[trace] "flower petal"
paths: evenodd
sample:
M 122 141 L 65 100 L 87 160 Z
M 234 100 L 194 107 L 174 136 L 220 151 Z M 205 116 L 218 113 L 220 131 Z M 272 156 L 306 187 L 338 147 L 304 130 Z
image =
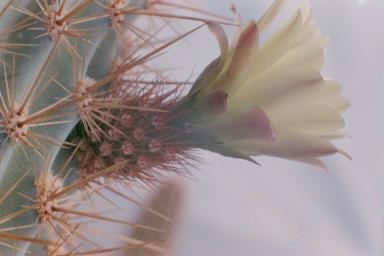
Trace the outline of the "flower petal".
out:
M 242 70 L 252 56 L 253 50 L 257 48 L 258 38 L 258 30 L 257 26 L 254 22 L 250 22 L 241 33 L 237 43 L 235 47 L 230 66 L 227 72 L 234 73 Z
M 303 104 L 301 105 L 288 105 L 284 108 L 280 108 L 273 111 L 268 112 L 268 115 L 272 121 L 273 125 L 278 129 L 282 130 L 287 129 L 301 131 L 315 135 L 320 135 L 327 134 L 334 131 L 344 128 L 344 121 L 340 114 L 336 110 L 329 107 L 323 105 L 311 104 Z
M 248 72 L 249 68 L 251 67 L 250 63 L 252 59 L 254 54 L 257 50 L 258 42 L 258 30 L 257 26 L 255 22 L 250 22 L 244 29 L 241 33 L 234 49 L 233 50 L 233 54 L 231 57 L 231 61 L 228 68 L 225 72 L 225 76 L 223 77 L 222 81 L 219 81 L 218 86 L 230 92 L 233 87 L 238 87 L 239 84 L 244 80 L 245 76 Z
M 257 48 L 258 33 L 256 24 L 254 22 L 250 22 L 242 32 L 235 48 L 228 51 L 228 44 L 225 33 L 221 26 L 215 23 L 207 23 L 209 28 L 216 36 L 219 42 L 221 50 L 221 55 L 206 68 L 198 78 L 194 84 L 190 92 L 193 96 L 197 92 L 201 93 L 199 97 L 204 99 L 206 97 L 214 90 L 221 90 L 227 92 L 240 83 L 244 79 L 249 67 L 249 63 L 252 59 L 252 54 Z
M 291 70 L 282 70 L 279 72 L 271 72 L 260 78 L 253 87 L 249 86 L 239 91 L 234 95 L 229 98 L 228 103 L 229 109 L 233 110 L 233 109 L 245 111 L 256 106 L 261 107 L 268 112 L 275 109 L 286 108 L 289 106 L 298 106 L 311 103 L 328 106 L 336 110 L 341 111 L 350 105 L 348 103 L 340 94 L 341 87 L 337 82 L 330 80 L 306 80 L 304 76 L 297 75 Z
M 282 8 L 284 3 L 285 3 L 285 0 L 275 0 L 275 1 L 266 12 L 258 21 L 257 24 L 259 28 L 260 31 L 262 31 L 266 29 L 275 18 Z
M 349 104 L 340 94 L 341 87 L 337 82 L 330 80 L 322 80 L 314 83 L 302 84 L 305 86 L 300 86 L 288 88 L 279 92 L 277 89 L 273 95 L 271 90 L 268 98 L 273 100 L 273 104 L 267 103 L 269 102 L 261 103 L 268 112 L 273 110 L 278 109 L 286 108 L 290 106 L 299 108 L 304 105 L 309 104 L 313 104 L 324 105 L 336 110 L 341 111 L 346 108 Z M 267 95 L 266 91 L 259 93 L 262 94 Z
M 218 23 L 214 22 L 207 22 L 207 25 L 209 29 L 215 36 L 219 44 L 221 52 L 221 56 L 225 56 L 228 52 L 229 45 L 227 37 L 223 28 Z
M 291 158 L 314 158 L 329 155 L 336 153 L 341 153 L 349 158 L 347 154 L 336 147 L 326 140 L 318 137 L 301 133 L 290 133 L 292 134 L 279 135 L 279 140 L 275 143 L 262 143 L 255 141 L 249 140 L 235 141 L 230 143 L 229 146 L 245 154 L 254 155 L 270 155 L 278 157 L 293 159 Z
M 199 76 L 194 83 L 191 89 L 188 94 L 189 96 L 186 98 L 190 97 L 194 97 L 199 93 L 203 91 L 210 91 L 215 81 L 223 68 L 223 63 L 221 59 L 221 57 L 218 57 L 207 66 Z
M 253 73 L 258 74 L 269 68 L 276 63 L 292 50 L 294 49 L 304 53 L 312 49 L 324 49 L 326 40 L 321 35 L 317 26 L 313 24 L 309 11 L 300 10 L 279 30 L 268 40 L 261 46 L 254 59 L 253 67 L 252 69 Z
M 253 72 L 257 74 L 269 68 L 273 64 L 277 62 L 280 58 L 286 54 L 288 50 L 295 46 L 299 40 L 300 36 L 303 31 L 302 26 L 302 16 L 300 12 L 297 12 L 295 16 L 292 17 L 290 21 L 286 24 L 260 47 L 258 53 L 255 58 L 253 65 Z
M 221 54 L 206 67 L 196 80 L 189 93 L 189 95 L 197 95 L 195 94 L 203 92 L 203 96 L 205 96 L 205 92 L 210 91 L 212 87 L 216 84 L 216 82 L 224 73 L 230 62 L 230 58 L 228 42 L 227 37 L 224 30 L 218 23 L 212 22 L 206 22 L 209 29 L 214 35 L 219 43 Z
M 236 140 L 250 139 L 258 141 L 266 141 L 270 142 L 276 140 L 275 132 L 268 117 L 263 110 L 259 108 L 254 108 L 251 112 L 245 113 L 234 113 L 228 114 L 227 112 L 224 116 L 225 119 L 220 119 L 214 123 L 208 126 L 208 129 L 214 132 L 221 141 L 225 142 L 229 141 Z

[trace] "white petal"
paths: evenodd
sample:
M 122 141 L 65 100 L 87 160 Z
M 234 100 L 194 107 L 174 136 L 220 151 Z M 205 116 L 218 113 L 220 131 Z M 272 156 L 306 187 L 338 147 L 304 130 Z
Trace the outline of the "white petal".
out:
M 306 104 L 301 105 L 297 104 L 299 105 L 288 106 L 284 108 L 280 108 L 273 111 L 268 112 L 268 115 L 276 129 L 281 130 L 285 130 L 285 129 L 301 131 L 315 135 L 322 135 L 331 133 L 333 131 L 338 130 L 344 127 L 344 120 L 337 111 L 331 108 L 324 105 L 309 104 L 305 105 Z
M 278 141 L 274 143 L 261 143 L 250 140 L 234 141 L 227 145 L 245 154 L 254 155 L 268 155 L 285 158 L 314 158 L 328 155 L 338 153 L 346 154 L 332 144 L 326 140 L 315 136 L 309 135 L 302 133 L 289 133 L 291 134 L 278 135 Z
M 273 77 L 273 72 L 266 77 L 258 82 L 257 88 L 248 87 L 247 90 L 239 90 L 238 93 L 230 97 L 228 101 L 228 106 L 229 110 L 234 108 L 244 110 L 251 109 L 256 106 L 261 107 L 267 112 L 276 111 L 292 106 L 298 106 L 311 103 L 314 104 L 325 105 L 339 111 L 343 110 L 348 106 L 348 102 L 340 95 L 341 87 L 337 82 L 330 80 L 306 80 L 304 76 L 294 76 L 293 71 L 291 74 L 282 72 L 274 75 Z
M 275 0 L 274 2 L 266 12 L 257 22 L 258 27 L 260 31 L 262 31 L 267 28 L 270 24 L 275 18 L 278 14 L 282 8 L 284 3 L 285 3 L 285 0 Z
M 285 55 L 288 50 L 295 46 L 301 33 L 303 32 L 302 27 L 302 16 L 300 12 L 297 12 L 295 16 L 266 42 L 265 44 L 261 46 L 257 54 L 256 54 L 252 69 L 252 71 L 257 74 L 269 68 L 273 64 L 277 62 L 281 57 Z
M 257 95 L 257 99 L 251 99 L 258 102 L 258 99 L 265 100 L 269 100 L 268 95 L 270 91 L 277 91 L 286 89 L 292 87 L 296 87 L 317 81 L 322 79 L 320 72 L 323 62 L 324 56 L 323 52 L 324 42 L 322 38 L 318 36 L 313 36 L 315 30 L 309 26 L 302 26 L 301 14 L 299 12 L 297 17 L 263 47 L 256 52 L 254 61 L 251 65 L 247 77 L 241 85 L 231 92 L 232 98 L 245 99 L 251 95 Z M 307 31 L 302 29 L 307 28 Z
M 312 79 L 316 79 L 320 77 L 320 70 L 323 64 L 323 49 L 325 46 L 325 40 L 321 35 L 318 28 L 313 24 L 309 11 L 298 11 L 288 23 L 286 24 L 277 32 L 263 45 L 257 51 L 253 58 L 252 66 L 248 75 L 248 79 L 241 85 L 243 91 L 252 88 L 257 87 L 270 78 L 280 74 L 280 79 L 284 79 L 288 76 L 297 76 L 299 80 L 310 79 L 313 75 Z
M 336 110 L 340 111 L 346 107 L 348 103 L 340 94 L 341 89 L 340 85 L 336 82 L 331 80 L 322 80 L 317 82 L 305 85 L 305 86 L 293 88 L 289 91 L 281 91 L 280 94 L 276 93 L 275 95 L 274 102 L 268 103 L 267 101 L 264 105 L 264 108 L 269 112 L 275 109 L 284 108 L 291 106 L 297 106 L 299 107 L 306 104 L 313 104 L 324 105 Z

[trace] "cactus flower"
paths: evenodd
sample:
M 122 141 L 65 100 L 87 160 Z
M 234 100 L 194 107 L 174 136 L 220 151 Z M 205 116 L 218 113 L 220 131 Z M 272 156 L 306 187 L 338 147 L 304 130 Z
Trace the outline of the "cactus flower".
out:
M 312 20 L 309 5 L 302 7 L 293 17 L 268 39 L 264 43 L 259 43 L 259 34 L 265 30 L 278 13 L 284 1 L 277 0 L 257 22 L 251 21 L 243 27 L 230 47 L 223 27 L 213 22 L 207 22 L 209 28 L 218 39 L 221 55 L 207 66 L 186 94 L 181 93 L 179 86 L 173 89 L 165 88 L 166 81 L 143 87 L 134 84 L 138 79 L 129 75 L 118 84 L 116 95 L 121 98 L 120 105 L 127 106 L 113 112 L 115 116 L 108 126 L 107 135 L 102 140 L 92 139 L 90 145 L 85 144 L 79 157 L 81 164 L 81 176 L 92 175 L 112 164 L 116 164 L 126 159 L 126 165 L 107 176 L 119 180 L 139 180 L 149 183 L 156 182 L 163 171 L 178 171 L 195 159 L 190 149 L 200 148 L 228 156 L 247 160 L 256 163 L 253 156 L 268 155 L 323 166 L 319 157 L 339 153 L 349 157 L 346 153 L 332 144 L 329 139 L 343 137 L 344 121 L 340 114 L 349 104 L 340 94 L 340 87 L 336 81 L 326 79 L 320 74 L 323 64 L 325 40 Z M 100 127 L 106 126 L 101 122 Z
M 143 217 L 137 224 L 118 217 L 115 210 L 123 210 L 110 193 L 160 218 L 169 227 L 170 218 L 123 193 L 122 184 L 131 189 L 144 184 L 148 187 L 160 184 L 169 178 L 169 173 L 187 174 L 188 166 L 196 162 L 193 150 L 199 148 L 222 154 L 255 162 L 252 157 L 259 155 L 268 155 L 320 165 L 319 157 L 336 153 L 346 154 L 331 143 L 330 139 L 342 137 L 343 119 L 339 114 L 349 105 L 340 95 L 340 86 L 334 81 L 325 79 L 321 74 L 324 54 L 325 40 L 311 18 L 309 4 L 302 8 L 281 28 L 266 40 L 259 40 L 259 35 L 271 24 L 285 1 L 277 0 L 257 22 L 252 21 L 242 27 L 231 45 L 220 23 L 228 19 L 215 15 L 215 20 L 199 17 L 211 14 L 203 10 L 162 1 L 92 0 L 2 0 L 0 4 L 0 55 L 2 66 L 0 70 L 0 125 L 1 129 L 0 202 L 0 255 L 96 255 L 104 253 L 115 254 L 122 249 L 135 247 L 159 254 L 165 251 L 157 242 L 168 238 L 170 233 Z M 202 73 L 191 87 L 182 86 L 186 83 L 169 79 L 163 68 L 153 67 L 153 60 L 163 55 L 164 50 L 206 25 L 218 39 L 221 53 Z M 198 21 L 198 26 L 170 40 L 162 37 L 164 26 L 174 27 L 163 19 Z M 135 227 L 133 238 L 112 233 L 106 228 L 98 228 L 100 222 Z M 175 14 L 165 6 L 199 13 L 197 17 Z M 109 203 L 114 208 L 95 207 L 93 198 Z M 109 239 L 124 242 L 123 247 L 109 248 Z M 164 10 L 152 9 L 155 4 L 164 6 Z M 161 22 L 152 22 L 156 18 Z
M 293 17 L 268 39 L 261 44 L 258 37 L 272 21 L 281 8 L 284 1 L 277 0 L 258 22 L 252 21 L 243 27 L 233 45 L 229 46 L 227 38 L 221 26 L 213 23 L 207 24 L 218 40 L 222 54 L 206 67 L 177 111 L 189 111 L 188 117 L 184 117 L 184 122 L 191 126 L 191 136 L 196 135 L 192 141 L 197 146 L 226 155 L 244 158 L 251 160 L 250 156 L 268 155 L 321 165 L 319 157 L 336 153 L 346 154 L 331 143 L 329 139 L 343 136 L 344 121 L 340 114 L 349 104 L 340 94 L 340 86 L 336 81 L 325 79 L 321 74 L 326 40 L 312 20 L 309 3 L 295 13 Z

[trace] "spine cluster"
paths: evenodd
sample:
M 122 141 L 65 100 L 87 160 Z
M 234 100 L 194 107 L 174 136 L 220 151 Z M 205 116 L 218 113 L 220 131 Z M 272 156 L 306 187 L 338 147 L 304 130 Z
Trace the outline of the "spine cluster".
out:
M 62 255 L 90 255 L 121 250 L 121 248 L 108 248 L 97 245 L 88 234 L 103 233 L 89 224 L 96 221 L 130 226 L 137 229 L 153 232 L 163 232 L 145 225 L 140 225 L 110 216 L 100 211 L 91 210 L 93 197 L 100 197 L 111 203 L 102 191 L 112 192 L 129 201 L 130 199 L 109 182 L 101 182 L 101 178 L 106 178 L 114 182 L 125 181 L 152 184 L 160 179 L 160 170 L 179 171 L 189 158 L 185 146 L 174 139 L 177 131 L 168 124 L 170 113 L 178 101 L 183 90 L 177 86 L 169 90 L 166 81 L 159 83 L 145 77 L 150 67 L 149 62 L 165 49 L 185 37 L 189 32 L 170 40 L 159 39 L 156 34 L 160 27 L 156 27 L 153 19 L 186 19 L 187 17 L 169 14 L 148 1 L 108 0 L 7 0 L 0 3 L 0 56 L 1 62 L 0 101 L 1 162 L 0 167 L 0 255 L 26 254 L 55 256 Z M 152 243 L 115 235 L 117 240 L 129 247 L 140 247 L 157 252 L 163 252 L 162 248 Z M 141 28 L 135 24 L 137 19 L 146 19 L 147 28 Z

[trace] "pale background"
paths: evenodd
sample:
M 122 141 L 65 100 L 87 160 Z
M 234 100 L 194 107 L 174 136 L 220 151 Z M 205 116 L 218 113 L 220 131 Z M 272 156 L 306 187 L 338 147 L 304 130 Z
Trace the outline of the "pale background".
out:
M 195 180 L 187 181 L 186 199 L 172 249 L 174 256 L 249 256 L 253 255 L 280 256 L 323 256 L 327 255 L 350 256 L 384 256 L 383 244 L 384 196 L 384 102 L 384 0 L 311 0 L 315 19 L 324 34 L 328 35 L 329 41 L 323 74 L 339 81 L 344 86 L 343 94 L 350 99 L 352 106 L 345 115 L 348 132 L 352 137 L 337 143 L 354 157 L 352 162 L 339 155 L 325 158 L 328 167 L 327 171 L 306 165 L 273 158 L 261 157 L 257 159 L 263 166 L 258 167 L 246 162 L 227 158 L 204 152 L 200 154 L 205 162 L 194 171 Z M 176 58 L 178 67 L 184 67 L 187 75 L 193 67 L 196 74 L 218 54 L 216 41 L 204 30 L 192 36 L 188 41 L 188 52 L 181 46 Z M 200 4 L 214 12 L 229 15 L 230 3 L 235 3 L 244 19 L 260 17 L 273 0 L 200 0 Z M 300 0 L 287 0 L 287 4 L 277 20 L 275 26 L 288 19 L 300 5 Z

